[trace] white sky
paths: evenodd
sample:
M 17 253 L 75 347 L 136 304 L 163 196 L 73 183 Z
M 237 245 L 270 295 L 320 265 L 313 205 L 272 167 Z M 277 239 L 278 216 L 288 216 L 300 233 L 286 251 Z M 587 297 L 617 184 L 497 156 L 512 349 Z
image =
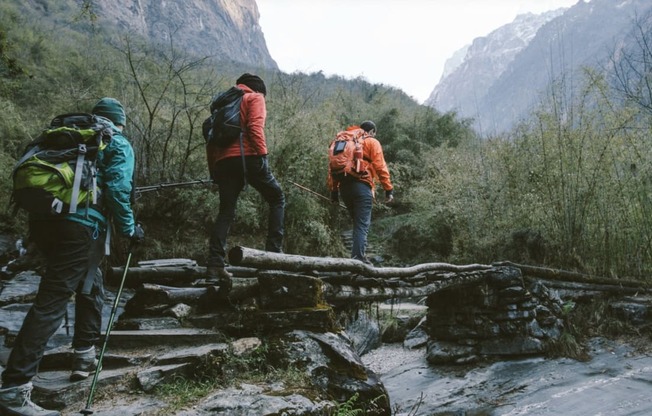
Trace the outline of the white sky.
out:
M 339 75 L 349 79 L 361 76 L 373 83 L 380 83 L 400 88 L 421 103 L 426 100 L 440 79 L 446 61 L 457 50 L 503 25 L 512 22 L 517 15 L 529 12 L 538 13 L 575 4 L 579 0 L 256 0 L 260 14 L 260 22 L 270 54 L 282 71 L 290 73 L 297 71 L 308 73 L 323 71 L 326 76 Z

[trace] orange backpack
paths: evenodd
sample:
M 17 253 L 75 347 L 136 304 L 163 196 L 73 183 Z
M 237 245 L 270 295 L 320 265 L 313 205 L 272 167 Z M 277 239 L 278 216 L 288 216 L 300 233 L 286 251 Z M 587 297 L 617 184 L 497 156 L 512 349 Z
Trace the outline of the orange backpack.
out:
M 363 141 L 366 137 L 365 130 L 359 129 L 351 129 L 339 132 L 336 136 L 335 140 L 329 145 L 329 166 L 332 177 L 337 180 L 341 180 L 348 175 L 356 178 L 360 178 L 367 175 L 367 163 L 363 158 Z

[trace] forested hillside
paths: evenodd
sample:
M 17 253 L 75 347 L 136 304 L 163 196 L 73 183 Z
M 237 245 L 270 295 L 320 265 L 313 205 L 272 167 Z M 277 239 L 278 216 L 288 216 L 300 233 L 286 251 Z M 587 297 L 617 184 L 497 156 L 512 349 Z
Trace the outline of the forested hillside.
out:
M 67 26 L 26 18 L 9 4 L 0 5 L 0 134 L 0 168 L 7 179 L 22 147 L 58 113 L 89 110 L 99 97 L 115 96 L 127 107 L 127 135 L 131 138 L 137 157 L 136 187 L 208 178 L 201 127 L 212 95 L 231 86 L 238 75 L 245 71 L 258 73 L 267 83 L 269 161 L 287 196 L 285 253 L 325 256 L 348 256 L 339 233 L 351 227 L 345 211 L 295 184 L 326 195 L 326 146 L 338 130 L 368 118 L 375 120 L 396 189 L 396 205 L 375 204 L 370 243 L 384 266 L 439 261 L 459 263 L 510 260 L 616 276 L 646 276 L 652 262 L 649 175 L 652 168 L 648 140 L 650 129 L 649 96 L 642 94 L 649 68 L 641 67 L 635 72 L 612 72 L 624 81 L 621 90 L 610 89 L 603 78 L 588 71 L 583 83 L 568 97 L 559 86 L 550 86 L 549 96 L 527 122 L 506 136 L 484 141 L 476 140 L 468 121 L 419 105 L 399 90 L 360 79 L 350 80 L 318 74 L 288 74 L 220 61 L 217 57 L 190 55 L 182 48 L 153 46 L 136 35 L 99 30 L 85 13 L 70 16 Z M 186 257 L 204 263 L 209 227 L 217 211 L 217 191 L 207 186 L 188 186 L 140 194 L 136 212 L 147 233 L 147 241 L 137 255 L 140 259 Z M 266 228 L 265 204 L 249 189 L 239 203 L 238 217 L 228 243 L 261 249 Z M 20 236 L 25 230 L 25 217 L 4 209 L 0 218 L 3 231 Z M 635 36 L 651 40 L 649 21 L 642 20 Z M 0 204 L 7 206 L 12 182 L 3 180 Z M 632 67 L 638 65 L 639 56 L 650 57 L 650 50 L 630 50 Z M 123 262 L 124 250 L 115 250 L 110 262 Z

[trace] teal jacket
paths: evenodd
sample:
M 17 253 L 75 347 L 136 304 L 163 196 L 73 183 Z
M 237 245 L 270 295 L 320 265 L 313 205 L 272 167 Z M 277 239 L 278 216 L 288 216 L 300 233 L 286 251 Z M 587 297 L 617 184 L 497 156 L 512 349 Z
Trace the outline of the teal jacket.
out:
M 124 236 L 131 236 L 135 229 L 135 220 L 133 211 L 131 207 L 131 195 L 133 187 L 133 177 L 135 165 L 134 151 L 128 140 L 118 128 L 113 125 L 113 137 L 108 146 L 98 154 L 97 167 L 97 185 L 101 192 L 103 213 L 95 209 L 79 206 L 76 214 L 67 214 L 66 219 L 81 223 L 102 232 L 107 229 L 107 217 L 111 218 L 116 230 Z

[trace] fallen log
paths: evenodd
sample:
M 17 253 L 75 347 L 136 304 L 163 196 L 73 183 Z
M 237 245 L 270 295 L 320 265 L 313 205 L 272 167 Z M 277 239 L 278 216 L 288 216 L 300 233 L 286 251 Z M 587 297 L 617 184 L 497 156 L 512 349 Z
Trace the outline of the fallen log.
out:
M 138 309 L 154 305 L 164 305 L 168 306 L 175 305 L 179 303 L 183 303 L 191 305 L 197 303 L 199 298 L 207 293 L 207 287 L 201 287 L 197 288 L 191 287 L 171 287 L 155 284 L 145 283 L 139 288 L 128 302 L 125 309 L 127 311 L 134 309 Z
M 125 287 L 132 288 L 137 288 L 146 283 L 158 284 L 175 287 L 189 286 L 195 281 L 206 277 L 206 267 L 200 266 L 189 267 L 187 266 L 173 266 L 153 267 L 150 266 L 146 267 L 130 267 L 127 274 L 127 278 L 125 282 Z M 107 277 L 107 285 L 111 286 L 115 286 L 119 285 L 124 272 L 124 267 L 113 267 L 108 270 Z M 227 270 L 237 277 L 242 278 L 255 277 L 257 270 L 241 267 L 227 267 Z
M 128 271 L 124 286 L 130 288 L 137 288 L 144 284 L 150 283 L 155 284 L 161 284 L 174 287 L 189 286 L 196 280 L 205 277 L 205 268 L 201 267 L 184 267 L 130 267 Z M 119 285 L 124 272 L 124 267 L 113 267 L 108 270 L 106 281 L 108 286 L 115 286 Z
M 213 297 L 216 293 L 216 286 L 180 287 L 175 287 L 149 283 L 144 283 L 136 291 L 126 304 L 125 309 L 130 315 L 138 315 L 144 308 L 159 307 L 167 307 L 182 303 L 191 306 L 196 306 L 205 301 L 207 297 Z M 234 279 L 232 288 L 229 294 L 229 299 L 236 301 L 254 297 L 258 295 L 258 281 L 250 279 Z
M 519 268 L 524 276 L 550 280 L 571 282 L 575 282 L 591 284 L 598 284 L 634 288 L 638 290 L 648 291 L 652 288 L 650 282 L 605 277 L 592 275 L 564 270 L 535 266 L 519 264 L 507 261 L 493 263 L 494 266 L 507 266 Z
M 384 267 L 378 268 L 355 259 L 314 257 L 270 252 L 238 246 L 229 251 L 229 262 L 234 265 L 264 269 L 283 270 L 297 272 L 326 271 L 333 272 L 345 272 L 356 273 L 364 276 L 388 278 L 393 277 L 409 277 L 424 272 L 437 271 L 464 272 L 491 269 L 490 265 L 475 264 L 459 266 L 446 263 L 427 263 L 404 268 L 396 267 Z
M 611 284 L 564 281 L 544 279 L 530 276 L 525 276 L 524 279 L 529 282 L 541 282 L 546 288 L 561 290 L 571 293 L 575 292 L 579 294 L 589 292 L 593 293 L 598 292 L 610 294 L 635 294 L 648 291 L 649 290 L 641 286 L 634 286 L 622 285 L 617 281 Z

